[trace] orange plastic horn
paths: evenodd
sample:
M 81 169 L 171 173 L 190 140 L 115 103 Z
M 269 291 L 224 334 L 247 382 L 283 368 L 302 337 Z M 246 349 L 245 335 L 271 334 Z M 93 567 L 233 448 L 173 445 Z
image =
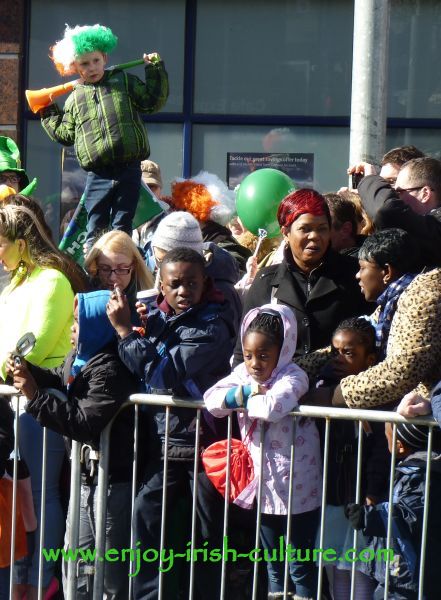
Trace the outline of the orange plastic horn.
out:
M 73 90 L 78 80 L 77 80 L 49 88 L 43 88 L 39 90 L 26 90 L 25 94 L 30 108 L 33 113 L 38 113 L 39 111 L 52 103 L 54 98 L 69 92 Z

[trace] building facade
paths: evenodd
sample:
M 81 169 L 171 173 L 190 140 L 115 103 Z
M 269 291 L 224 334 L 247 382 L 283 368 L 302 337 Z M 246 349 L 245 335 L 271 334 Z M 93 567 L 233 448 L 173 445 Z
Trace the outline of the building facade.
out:
M 49 46 L 62 36 L 64 25 L 101 23 L 110 26 L 119 37 L 119 43 L 109 62 L 115 64 L 141 57 L 143 52 L 158 51 L 165 61 L 170 81 L 170 98 L 162 112 L 146 119 L 151 145 L 151 158 L 160 164 L 164 175 L 166 194 L 173 177 L 192 175 L 203 169 L 227 178 L 227 153 L 296 153 L 313 155 L 313 185 L 322 192 L 335 190 L 347 182 L 352 64 L 353 0 L 180 0 L 80 0 L 66 4 L 49 0 L 0 0 L 0 77 L 2 81 L 2 102 L 0 106 L 0 129 L 20 142 L 28 174 L 39 178 L 38 195 L 54 228 L 60 223 L 60 200 L 71 202 L 75 193 L 69 187 L 69 174 L 62 173 L 62 149 L 45 135 L 37 117 L 27 109 L 23 89 L 37 89 L 57 85 L 61 80 L 48 57 Z M 441 62 L 438 57 L 441 46 L 441 5 L 438 0 L 392 0 L 390 22 L 387 149 L 406 143 L 412 143 L 433 156 L 440 156 Z M 142 67 L 132 71 L 142 77 Z

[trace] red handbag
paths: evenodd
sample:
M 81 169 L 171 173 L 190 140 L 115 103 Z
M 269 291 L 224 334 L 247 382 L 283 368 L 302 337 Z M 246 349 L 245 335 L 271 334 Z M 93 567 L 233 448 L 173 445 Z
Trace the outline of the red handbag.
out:
M 252 435 L 257 424 L 257 419 L 252 423 L 244 441 L 231 438 L 230 471 L 230 488 L 229 501 L 233 502 L 240 494 L 251 482 L 254 478 L 254 468 L 252 458 L 248 449 L 248 442 Z M 207 476 L 218 491 L 225 497 L 227 470 L 227 464 L 228 440 L 221 440 L 212 444 L 202 452 L 202 463 Z
M 10 565 L 10 552 L 12 529 L 12 505 L 13 485 L 12 481 L 4 477 L 0 479 L 0 568 L 4 568 Z M 27 548 L 26 535 L 19 502 L 17 502 L 16 523 L 15 556 L 15 561 L 27 555 Z

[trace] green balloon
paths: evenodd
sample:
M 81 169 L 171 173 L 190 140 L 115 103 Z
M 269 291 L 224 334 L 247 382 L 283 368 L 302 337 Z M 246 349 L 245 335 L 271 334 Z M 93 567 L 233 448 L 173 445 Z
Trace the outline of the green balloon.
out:
M 295 183 L 284 172 L 271 168 L 263 168 L 250 173 L 241 183 L 237 192 L 236 201 L 237 214 L 245 227 L 254 234 L 258 235 L 258 229 L 265 229 L 269 239 L 281 234 L 277 218 L 277 210 L 282 200 L 287 194 L 296 189 Z

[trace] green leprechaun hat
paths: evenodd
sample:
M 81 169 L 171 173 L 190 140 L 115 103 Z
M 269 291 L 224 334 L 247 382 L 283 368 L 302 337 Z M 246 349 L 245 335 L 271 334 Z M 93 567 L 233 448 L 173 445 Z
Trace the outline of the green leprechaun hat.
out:
M 31 195 L 34 191 L 37 185 L 37 179 L 35 178 L 30 182 L 25 170 L 21 168 L 20 153 L 16 143 L 10 137 L 0 136 L 0 174 L 7 171 L 11 171 L 17 173 L 20 178 L 20 193 L 27 196 Z

